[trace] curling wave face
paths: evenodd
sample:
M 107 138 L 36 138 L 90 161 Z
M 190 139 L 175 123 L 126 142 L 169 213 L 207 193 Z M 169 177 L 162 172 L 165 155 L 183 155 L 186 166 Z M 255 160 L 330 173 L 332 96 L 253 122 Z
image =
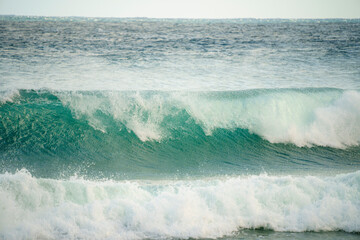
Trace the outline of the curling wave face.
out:
M 157 92 L 149 91 L 135 92 L 107 91 L 77 92 L 19 91 L 20 96 L 13 93 L 12 99 L 9 93 L 3 95 L 2 111 L 5 119 L 14 120 L 3 111 L 13 108 L 20 108 L 28 113 L 29 117 L 34 117 L 36 109 L 40 107 L 48 111 L 37 117 L 42 121 L 55 106 L 64 112 L 69 108 L 76 119 L 84 119 L 92 127 L 105 133 L 114 130 L 119 132 L 123 129 L 133 133 L 142 141 L 161 141 L 175 137 L 174 131 L 180 134 L 191 134 L 190 129 L 199 127 L 207 135 L 212 135 L 215 130 L 220 129 L 234 130 L 239 129 L 245 129 L 272 143 L 290 143 L 299 147 L 316 145 L 337 148 L 345 148 L 351 146 L 358 146 L 360 142 L 360 93 L 356 91 L 333 89 L 296 89 L 268 90 L 264 89 L 232 92 Z M 58 106 L 61 102 L 62 108 Z
M 48 177 L 57 177 L 65 172 L 70 176 L 76 172 L 87 175 L 104 174 L 97 177 L 108 177 L 109 173 L 134 178 L 174 173 L 195 174 L 223 173 L 230 174 L 241 172 L 259 173 L 263 171 L 288 171 L 294 168 L 305 171 L 319 169 L 325 170 L 336 169 L 341 165 L 342 170 L 348 170 L 359 165 L 360 119 L 360 92 L 353 90 L 325 89 L 288 89 L 268 90 L 259 90 L 228 92 L 169 92 L 147 91 L 134 92 L 104 91 L 72 91 L 25 90 L 3 93 L 3 99 L 0 107 L 1 119 L 0 125 L 1 141 L 0 161 L 4 171 L 12 171 L 25 167 L 37 176 Z

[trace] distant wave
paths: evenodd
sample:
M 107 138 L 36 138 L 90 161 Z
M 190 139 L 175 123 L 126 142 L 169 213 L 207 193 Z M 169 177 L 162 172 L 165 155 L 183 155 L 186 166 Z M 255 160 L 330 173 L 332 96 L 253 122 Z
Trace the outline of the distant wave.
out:
M 162 141 L 181 137 L 185 135 L 199 134 L 195 130 L 200 129 L 206 135 L 210 136 L 218 129 L 234 130 L 243 129 L 257 135 L 271 143 L 290 143 L 299 147 L 324 146 L 336 148 L 346 148 L 350 146 L 358 146 L 360 142 L 360 92 L 353 90 L 325 89 L 265 89 L 231 92 L 168 92 L 146 91 L 135 92 L 107 91 L 51 91 L 41 90 L 37 91 L 23 90 L 16 92 L 2 94 L 2 104 L 0 108 L 3 119 L 1 128 L 7 132 L 15 125 L 29 124 L 26 119 L 36 118 L 36 121 L 43 121 L 55 114 L 65 126 L 75 119 L 84 121 L 91 127 L 104 133 L 119 133 L 124 130 L 134 134 L 142 141 Z M 54 123 L 44 123 L 40 125 L 43 131 L 49 131 Z M 71 110 L 72 120 L 67 114 Z
M 360 232 L 360 172 L 339 175 L 331 177 L 318 177 L 312 176 L 300 177 L 259 175 L 218 179 L 177 181 L 88 181 L 80 179 L 58 180 L 35 178 L 26 169 L 13 174 L 0 174 L 0 237 L 7 239 L 40 238 L 67 238 L 72 239 L 93 237 L 100 238 L 142 239 L 147 238 L 212 238 L 231 235 L 240 229 L 254 229 L 263 228 L 278 231 L 291 231 L 295 232 L 312 231 L 333 231 Z

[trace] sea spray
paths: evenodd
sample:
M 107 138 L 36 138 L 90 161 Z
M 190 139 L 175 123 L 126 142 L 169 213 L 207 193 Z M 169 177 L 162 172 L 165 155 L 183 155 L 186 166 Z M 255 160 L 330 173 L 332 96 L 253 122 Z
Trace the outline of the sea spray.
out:
M 358 91 L 347 91 L 336 89 L 262 89 L 247 91 L 225 92 L 181 92 L 135 91 L 128 92 L 116 91 L 76 91 L 22 90 L 6 96 L 12 96 L 0 106 L 1 121 L 0 126 L 0 161 L 2 172 L 25 168 L 36 176 L 56 178 L 77 173 L 88 177 L 99 178 L 111 176 L 117 179 L 129 179 L 145 176 L 152 178 L 193 175 L 241 174 L 245 173 L 258 174 L 264 171 L 271 173 L 320 172 L 336 172 L 339 166 L 346 172 L 360 165 L 359 139 L 360 135 L 360 95 Z
M 90 126 L 103 132 L 126 130 L 133 133 L 142 141 L 160 141 L 173 138 L 176 132 L 191 134 L 191 128 L 200 127 L 206 135 L 211 135 L 215 129 L 245 129 L 273 143 L 290 143 L 300 147 L 317 145 L 338 148 L 345 148 L 351 146 L 358 146 L 360 142 L 360 93 L 356 91 L 345 91 L 337 89 L 289 89 L 277 90 L 265 89 L 233 92 L 168 92 L 146 91 L 127 92 L 117 91 L 82 91 L 78 92 L 38 91 L 22 90 L 20 98 L 16 94 L 11 99 L 19 99 L 16 104 L 6 101 L 1 106 L 3 117 L 9 121 L 14 120 L 7 116 L 14 106 L 35 115 L 34 109 L 42 107 L 49 111 L 57 109 L 64 111 L 69 111 L 63 108 L 68 108 L 72 113 L 74 118 L 86 120 Z M 39 115 L 40 120 L 46 116 Z M 63 105 L 61 110 L 59 104 Z
M 278 231 L 302 232 L 307 231 L 335 231 L 360 232 L 360 172 L 325 177 L 307 176 L 300 177 L 260 175 L 171 181 L 149 181 L 145 180 L 131 181 L 116 181 L 110 180 L 92 181 L 75 178 L 64 180 L 59 180 L 36 178 L 24 169 L 13 174 L 6 173 L 0 175 L 0 209 L 1 213 L 0 236 L 7 239 L 38 238 L 86 238 L 90 235 L 95 238 L 124 239 L 163 238 L 212 238 L 235 234 L 239 229 L 254 229 L 263 228 Z

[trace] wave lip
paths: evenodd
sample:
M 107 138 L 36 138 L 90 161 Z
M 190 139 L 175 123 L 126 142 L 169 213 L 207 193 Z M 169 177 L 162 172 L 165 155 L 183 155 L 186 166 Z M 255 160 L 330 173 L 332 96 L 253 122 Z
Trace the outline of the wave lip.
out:
M 141 141 L 159 141 L 172 137 L 171 132 L 184 128 L 183 123 L 168 124 L 168 121 L 174 121 L 186 117 L 192 120 L 202 128 L 205 134 L 210 135 L 217 129 L 246 129 L 273 143 L 290 143 L 300 147 L 317 145 L 338 148 L 346 148 L 350 146 L 358 146 L 360 142 L 360 93 L 356 91 L 344 91 L 336 89 L 296 89 L 260 90 L 233 92 L 207 92 L 203 93 L 165 92 L 124 92 L 103 92 L 95 94 L 86 92 L 61 93 L 57 94 L 63 103 L 71 109 L 76 117 L 83 117 L 87 119 L 90 125 L 96 129 L 106 132 L 106 127 L 99 117 L 99 113 L 103 113 L 124 124 L 127 130 L 134 132 Z
M 360 92 L 355 90 L 325 89 L 267 89 L 231 92 L 170 92 L 148 91 L 83 91 L 79 92 L 59 91 L 34 91 L 22 90 L 11 93 L 7 92 L 2 94 L 0 109 L 3 118 L 9 121 L 6 125 L 12 125 L 20 119 L 30 117 L 27 115 L 12 119 L 11 113 L 28 112 L 39 121 L 47 120 L 49 113 L 56 108 L 60 111 L 66 113 L 70 110 L 74 119 L 83 120 L 94 129 L 104 133 L 114 133 L 124 130 L 135 134 L 142 142 L 153 141 L 159 142 L 172 139 L 176 136 L 193 135 L 200 133 L 193 130 L 200 128 L 204 134 L 210 136 L 219 129 L 231 130 L 242 129 L 255 134 L 272 143 L 289 143 L 301 147 L 321 146 L 344 149 L 353 146 L 360 146 Z M 43 116 L 33 109 L 44 110 Z M 58 113 L 59 117 L 63 118 L 63 114 Z
M 156 181 L 152 182 L 140 181 L 88 181 L 80 179 L 56 180 L 34 178 L 26 169 L 13 174 L 0 174 L 1 219 L 0 236 L 7 239 L 36 238 L 86 238 L 90 234 L 96 238 L 136 239 L 165 237 L 184 238 L 214 238 L 232 234 L 240 229 L 254 229 L 263 228 L 279 231 L 301 232 L 306 231 L 333 231 L 360 232 L 360 171 L 329 177 L 308 176 L 304 177 L 256 175 L 245 177 L 233 177 L 179 181 Z

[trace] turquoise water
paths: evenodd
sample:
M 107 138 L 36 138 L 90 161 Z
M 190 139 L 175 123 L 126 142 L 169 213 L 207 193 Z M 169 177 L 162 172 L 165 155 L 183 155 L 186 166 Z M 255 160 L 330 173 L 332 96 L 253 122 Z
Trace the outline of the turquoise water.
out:
M 358 239 L 360 230 L 360 45 L 360 24 L 358 20 L 221 20 L 53 18 L 0 16 L 0 238 L 7 239 L 224 239 Z
M 259 174 L 264 172 L 276 174 L 301 174 L 351 171 L 360 165 L 358 140 L 360 133 L 360 110 L 357 104 L 360 100 L 360 93 L 356 91 L 346 91 L 338 89 L 289 89 L 267 90 L 262 89 L 231 92 L 168 92 L 150 91 L 136 92 L 108 91 L 54 92 L 42 90 L 21 90 L 15 93 L 10 101 L 1 104 L 2 124 L 0 130 L 2 138 L 1 163 L 5 172 L 23 168 L 27 169 L 37 176 L 55 178 L 80 174 L 85 177 L 98 178 L 109 177 L 117 179 L 152 178 L 171 178 L 183 176 L 203 176 L 223 174 Z

